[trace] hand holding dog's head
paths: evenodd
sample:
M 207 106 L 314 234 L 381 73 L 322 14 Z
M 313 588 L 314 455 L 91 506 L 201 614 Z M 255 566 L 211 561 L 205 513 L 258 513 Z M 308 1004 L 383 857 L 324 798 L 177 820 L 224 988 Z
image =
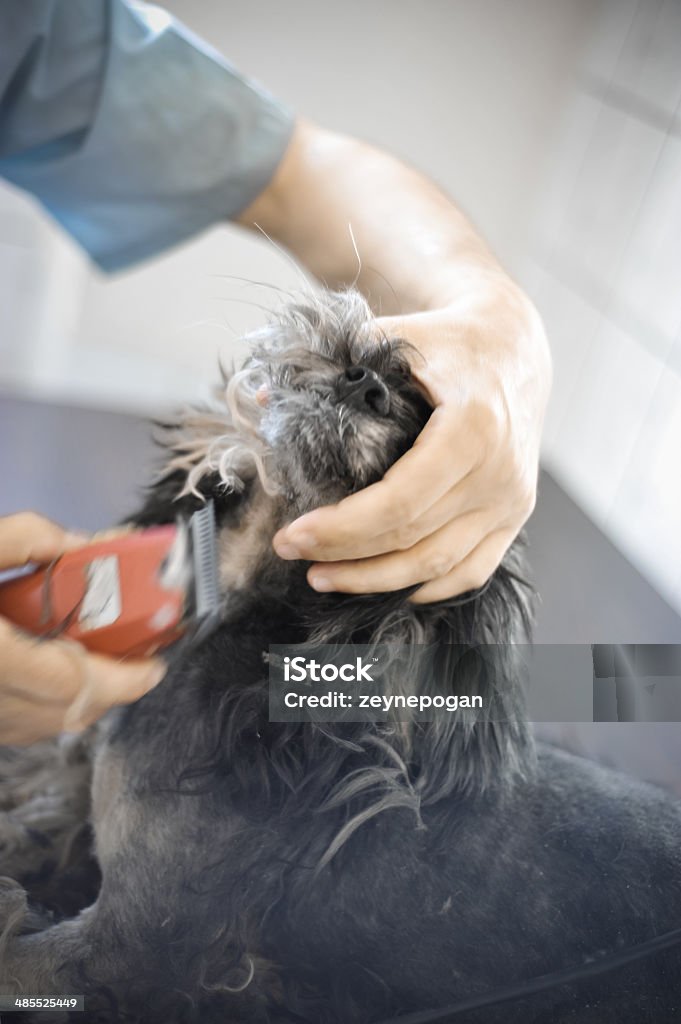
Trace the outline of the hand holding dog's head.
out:
M 372 636 L 397 633 L 403 642 L 423 642 L 436 631 L 440 640 L 448 629 L 450 642 L 457 642 L 466 632 L 459 614 L 447 614 L 460 600 L 416 610 L 405 601 L 413 589 L 376 595 L 314 595 L 304 578 L 306 563 L 282 561 L 272 550 L 272 538 L 280 527 L 316 507 L 332 504 L 375 481 L 413 444 L 432 411 L 409 369 L 404 341 L 379 337 L 368 306 L 357 292 L 325 293 L 300 304 L 287 306 L 271 324 L 250 336 L 251 354 L 241 369 L 227 376 L 214 409 L 187 412 L 178 422 L 165 426 L 162 440 L 171 453 L 143 511 L 135 518 L 140 525 L 172 519 L 210 497 L 215 501 L 220 531 L 220 576 L 227 615 L 263 590 L 312 607 L 316 623 L 309 633 L 318 637 L 349 639 L 356 624 L 376 623 Z M 511 637 L 501 618 L 513 614 L 512 583 L 503 565 L 485 604 L 498 624 L 495 639 Z M 400 630 L 387 629 L 387 622 L 399 620 Z M 511 551 L 505 565 L 511 567 L 516 555 Z M 484 616 L 478 614 L 476 622 L 484 627 Z

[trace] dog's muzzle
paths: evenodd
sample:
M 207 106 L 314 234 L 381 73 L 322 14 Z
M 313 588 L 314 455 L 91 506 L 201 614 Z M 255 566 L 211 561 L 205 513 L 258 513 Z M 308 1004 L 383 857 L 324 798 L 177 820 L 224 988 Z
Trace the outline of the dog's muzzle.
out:
M 388 388 L 375 372 L 363 366 L 351 366 L 341 375 L 338 385 L 338 392 L 339 400 L 356 411 L 365 412 L 370 411 L 381 416 L 387 416 L 390 410 L 390 396 Z

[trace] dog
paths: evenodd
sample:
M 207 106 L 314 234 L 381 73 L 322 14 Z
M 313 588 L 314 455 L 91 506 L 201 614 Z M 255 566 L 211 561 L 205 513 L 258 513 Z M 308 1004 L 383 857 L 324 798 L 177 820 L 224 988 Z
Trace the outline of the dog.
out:
M 535 745 L 523 713 L 522 676 L 515 650 L 529 635 L 532 602 L 521 541 L 514 544 L 487 585 L 452 600 L 425 606 L 408 601 L 413 590 L 373 595 L 315 594 L 306 583 L 304 563 L 282 561 L 273 553 L 271 537 L 287 521 L 375 482 L 411 446 L 432 412 L 410 369 L 407 343 L 379 336 L 363 298 L 351 291 L 325 294 L 291 305 L 252 338 L 251 356 L 224 384 L 222 405 L 163 424 L 164 465 L 133 521 L 139 527 L 173 521 L 214 500 L 219 533 L 220 624 L 209 637 L 170 650 L 166 680 L 134 705 L 112 711 L 86 734 L 24 753 L 5 750 L 0 769 L 0 993 L 85 994 L 85 1013 L 58 1009 L 35 1020 L 156 1024 L 367 1024 L 424 1011 L 626 950 L 681 924 L 681 813 L 667 795 L 553 748 Z M 268 718 L 267 652 L 272 644 L 397 644 L 413 654 L 409 672 L 382 684 L 421 693 L 477 693 L 494 702 L 494 716 L 465 708 L 427 720 L 275 722 Z M 664 1024 L 681 1018 L 681 957 L 670 950 L 620 968 L 452 1019 L 469 1023 Z M 434 651 L 426 673 L 419 658 Z

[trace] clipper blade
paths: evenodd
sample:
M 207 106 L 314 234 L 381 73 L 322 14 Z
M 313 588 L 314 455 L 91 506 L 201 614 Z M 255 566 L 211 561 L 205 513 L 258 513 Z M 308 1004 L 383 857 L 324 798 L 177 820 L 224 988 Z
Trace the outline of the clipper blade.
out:
M 194 579 L 194 616 L 198 623 L 201 634 L 204 635 L 204 623 L 213 622 L 216 617 L 220 606 L 217 566 L 217 534 L 213 501 L 207 501 L 204 507 L 194 513 L 189 521 Z

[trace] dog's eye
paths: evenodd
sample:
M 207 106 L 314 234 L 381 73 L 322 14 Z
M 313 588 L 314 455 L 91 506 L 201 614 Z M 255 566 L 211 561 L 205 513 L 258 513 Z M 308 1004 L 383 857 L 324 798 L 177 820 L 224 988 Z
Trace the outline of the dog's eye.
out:
M 408 365 L 404 364 L 397 364 L 390 368 L 389 372 L 384 376 L 387 384 L 397 387 L 404 386 L 405 384 L 412 383 L 413 379 L 411 371 Z

